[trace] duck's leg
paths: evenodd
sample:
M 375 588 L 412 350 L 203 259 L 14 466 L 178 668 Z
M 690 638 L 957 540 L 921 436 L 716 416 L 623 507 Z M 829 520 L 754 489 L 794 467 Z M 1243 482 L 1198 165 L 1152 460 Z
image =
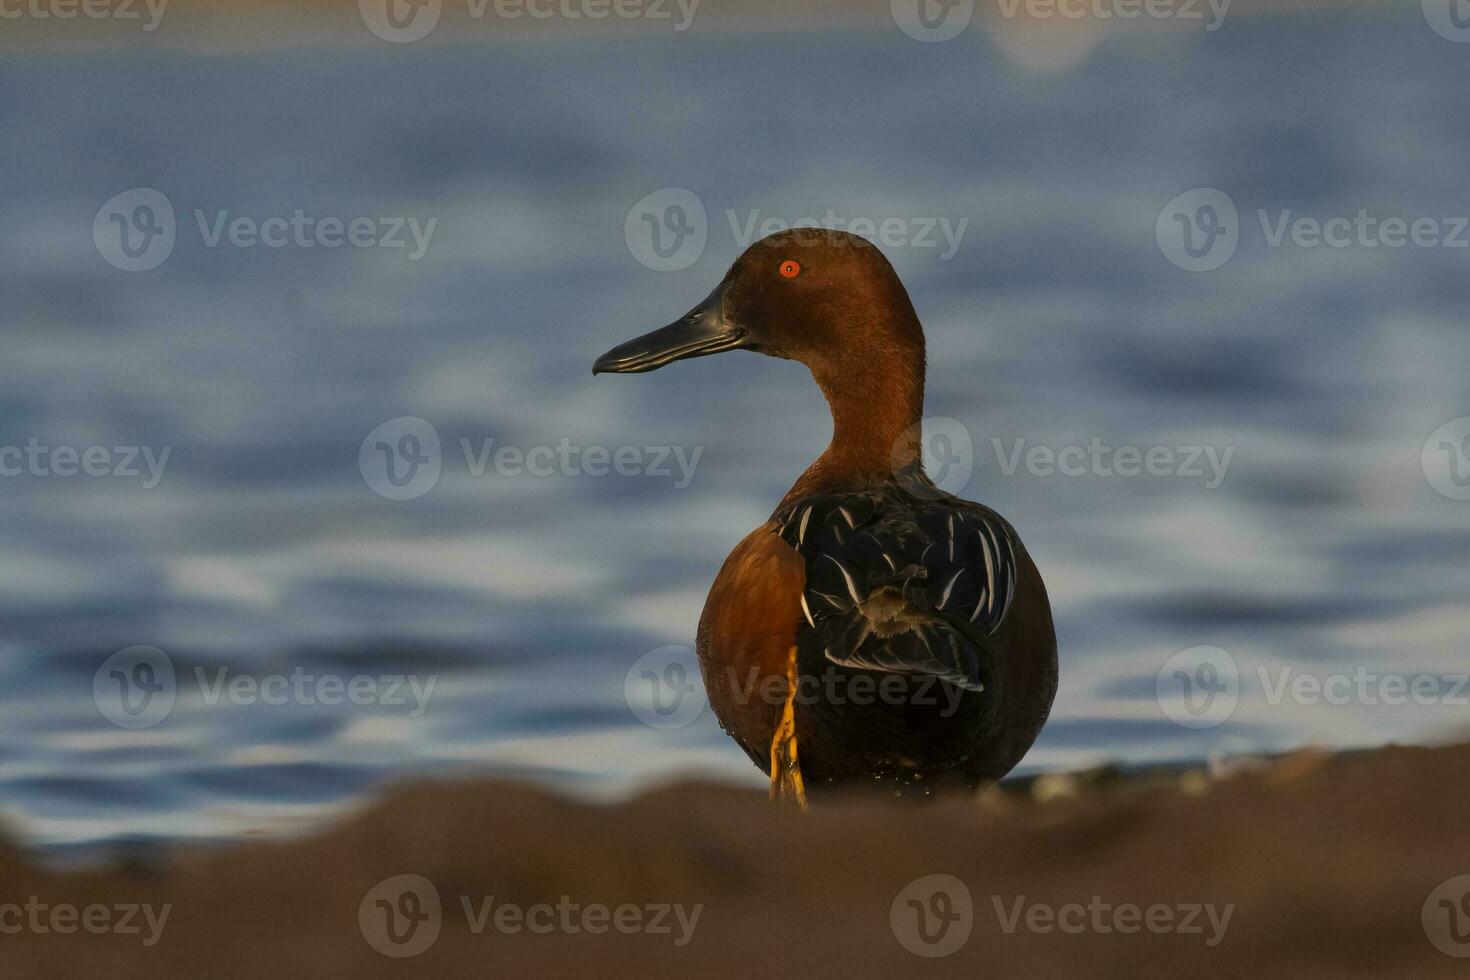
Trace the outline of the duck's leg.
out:
M 797 692 L 796 649 L 793 645 L 789 653 L 787 671 L 787 690 L 780 718 L 773 737 L 770 750 L 770 797 L 772 801 L 793 800 L 803 809 L 808 805 L 799 763 L 795 715 L 795 699 Z

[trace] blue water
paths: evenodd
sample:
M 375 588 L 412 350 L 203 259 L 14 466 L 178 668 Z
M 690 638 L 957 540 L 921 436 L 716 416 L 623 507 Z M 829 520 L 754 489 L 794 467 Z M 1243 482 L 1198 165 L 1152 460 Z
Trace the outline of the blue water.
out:
M 1439 39 L 1409 7 L 1402 14 L 1239 19 L 1222 29 L 1109 36 L 1071 70 L 1033 75 L 976 28 L 949 44 L 919 44 L 894 31 L 350 47 L 201 54 L 170 50 L 5 54 L 0 94 L 0 446 L 168 448 L 162 476 L 0 476 L 0 816 L 32 842 L 59 846 L 121 836 L 216 837 L 307 827 L 396 779 L 493 771 L 604 795 L 692 771 L 757 786 L 763 781 L 706 712 L 679 729 L 645 726 L 623 696 L 627 671 L 650 650 L 691 642 L 705 592 L 727 550 L 765 516 L 830 434 L 824 404 L 801 367 L 742 353 L 677 365 L 648 377 L 590 377 L 596 353 L 685 312 L 742 248 L 728 221 L 814 215 L 969 219 L 958 251 L 890 246 L 930 337 L 929 414 L 961 422 L 975 448 L 965 492 L 1013 520 L 1049 582 L 1062 654 L 1062 692 L 1027 769 L 1444 737 L 1470 717 L 1460 704 L 1271 704 L 1257 669 L 1447 676 L 1466 670 L 1470 505 L 1435 492 L 1420 462 L 1430 432 L 1470 411 L 1470 248 L 1271 248 L 1254 214 L 1446 216 L 1470 214 L 1464 167 L 1470 148 L 1470 47 Z M 193 213 L 437 218 L 429 250 L 416 262 L 402 249 L 205 246 Z M 458 441 L 477 446 L 674 447 L 701 454 L 687 487 L 676 476 L 474 475 Z M 1013 440 L 1055 448 L 1106 445 L 1231 449 L 1225 478 L 1005 473 Z M 1160 252 L 1154 224 L 1166 201 L 1198 186 L 1224 189 L 1240 208 L 1241 244 L 1230 262 L 1208 274 L 1181 271 Z M 1191 730 L 1161 711 L 1154 680 L 1171 655 L 1202 644 L 1227 649 L 1242 673 L 1239 707 L 1224 725 Z M 692 190 L 708 210 L 708 247 L 679 273 L 647 269 L 624 242 L 625 218 L 643 196 L 667 186 Z M 177 209 L 177 244 L 165 263 L 146 273 L 114 269 L 93 240 L 93 218 L 115 193 L 155 188 Z M 403 415 L 429 421 L 444 446 L 438 484 L 415 500 L 386 500 L 364 480 L 358 451 L 371 430 Z M 312 678 L 409 677 L 435 685 L 426 706 L 209 698 L 217 670 L 258 682 L 299 669 Z M 149 728 L 110 723 L 93 689 L 104 660 L 137 644 L 162 650 L 174 672 L 172 711 Z

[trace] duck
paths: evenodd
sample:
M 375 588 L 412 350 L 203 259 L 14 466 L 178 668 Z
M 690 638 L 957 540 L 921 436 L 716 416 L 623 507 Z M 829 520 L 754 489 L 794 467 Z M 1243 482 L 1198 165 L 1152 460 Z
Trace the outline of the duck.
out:
M 833 422 L 830 445 L 798 478 L 767 521 L 734 546 L 714 579 L 699 622 L 695 647 L 708 700 L 723 729 L 769 778 L 769 796 L 806 807 L 810 796 L 847 789 L 906 798 L 984 788 L 1013 770 L 1046 724 L 1058 684 L 1057 645 L 1048 596 L 1041 575 L 1013 526 L 993 510 L 942 491 L 925 473 L 922 456 L 926 357 L 924 332 L 908 293 L 885 255 L 866 238 L 837 229 L 793 228 L 763 238 L 744 250 L 709 296 L 672 324 L 614 347 L 595 360 L 592 373 L 641 374 L 678 361 L 732 351 L 747 351 L 803 363 L 826 398 Z

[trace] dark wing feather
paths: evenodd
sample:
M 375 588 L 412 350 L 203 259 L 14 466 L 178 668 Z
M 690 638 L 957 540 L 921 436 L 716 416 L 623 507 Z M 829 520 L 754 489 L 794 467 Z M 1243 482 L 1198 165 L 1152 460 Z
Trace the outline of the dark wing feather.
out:
M 995 669 L 992 636 L 1003 621 L 1015 592 L 1016 554 L 1013 536 L 1002 520 L 982 508 L 945 496 L 918 497 L 895 486 L 884 490 L 806 497 L 786 506 L 774 515 L 783 539 L 801 554 L 807 569 L 803 599 L 807 626 L 802 639 L 820 646 L 827 660 L 841 665 L 894 673 L 931 674 L 972 690 L 982 690 Z

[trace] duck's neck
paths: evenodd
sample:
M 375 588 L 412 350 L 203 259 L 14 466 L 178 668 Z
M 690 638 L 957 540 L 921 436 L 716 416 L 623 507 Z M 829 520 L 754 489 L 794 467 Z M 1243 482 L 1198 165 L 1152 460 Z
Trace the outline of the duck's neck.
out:
M 916 350 L 872 352 L 867 356 L 843 362 L 812 367 L 812 373 L 830 405 L 834 435 L 826 451 L 810 466 L 788 493 L 786 501 L 815 493 L 861 489 L 882 484 L 921 460 L 921 424 L 924 396 L 924 353 L 922 347 Z

